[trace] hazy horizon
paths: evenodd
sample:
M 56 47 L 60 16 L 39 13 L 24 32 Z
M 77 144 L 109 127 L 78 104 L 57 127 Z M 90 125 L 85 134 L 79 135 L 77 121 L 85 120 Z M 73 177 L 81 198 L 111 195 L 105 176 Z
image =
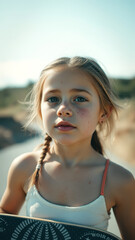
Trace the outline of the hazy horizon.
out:
M 40 0 L 37 2 L 36 0 L 22 1 L 12 0 L 14 1 L 5 0 L 0 3 L 0 27 L 1 31 L 0 46 L 1 46 L 0 53 L 0 88 L 8 86 L 25 86 L 29 80 L 37 80 L 44 66 L 56 58 L 64 56 L 72 56 L 79 55 L 93 57 L 101 64 L 108 76 L 119 78 L 131 78 L 135 76 L 135 29 L 134 25 L 135 19 L 135 0 L 114 0 L 113 2 L 106 0 L 98 1 L 100 0 L 71 0 L 67 1 L 61 0 Z

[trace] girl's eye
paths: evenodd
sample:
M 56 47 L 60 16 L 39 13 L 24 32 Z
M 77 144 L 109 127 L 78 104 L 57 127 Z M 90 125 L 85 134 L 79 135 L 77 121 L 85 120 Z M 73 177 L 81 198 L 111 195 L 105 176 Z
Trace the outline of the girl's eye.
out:
M 47 99 L 47 102 L 52 103 L 58 103 L 59 102 L 59 98 L 54 96 L 55 97 L 51 97 Z
M 84 102 L 89 101 L 87 99 L 81 96 L 79 96 L 73 99 L 75 100 L 73 101 L 78 102 Z

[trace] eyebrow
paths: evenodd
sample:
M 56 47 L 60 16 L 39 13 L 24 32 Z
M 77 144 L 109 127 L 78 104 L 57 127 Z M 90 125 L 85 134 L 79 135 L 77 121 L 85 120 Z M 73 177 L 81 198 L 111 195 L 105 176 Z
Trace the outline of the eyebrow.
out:
M 84 89 L 74 88 L 75 89 L 71 89 L 70 92 L 82 92 L 86 93 L 90 95 L 92 95 L 91 92 L 88 91 Z M 53 90 L 49 90 L 45 93 L 47 94 L 52 93 L 62 92 L 58 89 L 51 89 Z
M 87 91 L 88 90 L 75 88 L 70 90 L 72 92 L 84 92 L 90 95 L 92 95 L 91 92 Z

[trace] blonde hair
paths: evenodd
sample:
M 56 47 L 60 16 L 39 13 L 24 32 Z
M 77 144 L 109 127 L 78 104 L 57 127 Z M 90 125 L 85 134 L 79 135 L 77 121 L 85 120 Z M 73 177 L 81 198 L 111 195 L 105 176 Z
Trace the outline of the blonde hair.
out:
M 54 61 L 48 65 L 42 70 L 39 81 L 35 84 L 31 94 L 30 105 L 30 110 L 31 112 L 30 117 L 28 123 L 29 125 L 34 119 L 38 119 L 41 123 L 42 118 L 41 113 L 41 105 L 42 93 L 43 85 L 47 75 L 47 71 L 58 67 L 67 67 L 73 69 L 78 69 L 82 71 L 87 74 L 87 75 L 92 77 L 92 83 L 96 90 L 99 96 L 100 104 L 102 110 L 107 114 L 109 110 L 110 109 L 111 109 L 111 113 L 110 117 L 106 120 L 104 124 L 100 124 L 98 128 L 98 131 L 96 129 L 93 134 L 91 143 L 94 149 L 100 153 L 102 154 L 103 153 L 103 149 L 98 136 L 98 132 L 105 128 L 105 123 L 108 135 L 113 125 L 114 119 L 113 114 L 114 112 L 117 116 L 117 110 L 118 106 L 116 102 L 116 98 L 112 90 L 111 85 L 107 76 L 103 70 L 100 66 L 94 59 L 77 56 L 76 57 L 70 58 L 68 57 L 60 58 Z M 44 145 L 42 153 L 42 156 L 39 161 L 41 166 L 46 155 L 47 151 L 49 151 L 49 145 L 52 139 L 48 135 L 45 139 Z M 36 169 L 32 179 L 32 183 L 36 183 L 38 181 L 38 177 L 40 169 Z

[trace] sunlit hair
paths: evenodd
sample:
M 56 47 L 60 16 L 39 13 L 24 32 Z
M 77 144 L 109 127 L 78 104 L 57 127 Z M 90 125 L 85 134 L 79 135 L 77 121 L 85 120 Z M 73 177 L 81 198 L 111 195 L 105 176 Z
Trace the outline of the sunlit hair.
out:
M 42 92 L 44 83 L 46 79 L 48 72 L 48 70 L 54 69 L 60 67 L 66 67 L 70 69 L 76 69 L 80 70 L 88 76 L 93 77 L 90 80 L 98 94 L 100 102 L 100 107 L 102 111 L 106 114 L 111 110 L 111 114 L 110 115 L 103 124 L 98 124 L 98 128 L 93 134 L 91 143 L 94 149 L 98 152 L 102 154 L 103 153 L 103 149 L 98 136 L 98 132 L 102 130 L 103 128 L 106 129 L 106 133 L 109 134 L 110 130 L 112 129 L 114 118 L 114 114 L 117 115 L 117 111 L 118 105 L 117 105 L 115 96 L 113 92 L 108 78 L 103 70 L 99 65 L 94 59 L 90 58 L 81 57 L 77 56 L 77 57 L 70 58 L 68 57 L 60 58 L 54 61 L 45 67 L 41 73 L 39 81 L 36 83 L 32 91 L 31 95 L 30 104 L 30 108 L 31 114 L 29 119 L 28 124 L 32 122 L 32 121 L 36 119 L 40 121 L 42 124 L 41 108 Z M 46 140 L 47 141 L 46 139 L 44 145 L 46 145 Z M 49 143 L 51 140 L 49 137 Z

